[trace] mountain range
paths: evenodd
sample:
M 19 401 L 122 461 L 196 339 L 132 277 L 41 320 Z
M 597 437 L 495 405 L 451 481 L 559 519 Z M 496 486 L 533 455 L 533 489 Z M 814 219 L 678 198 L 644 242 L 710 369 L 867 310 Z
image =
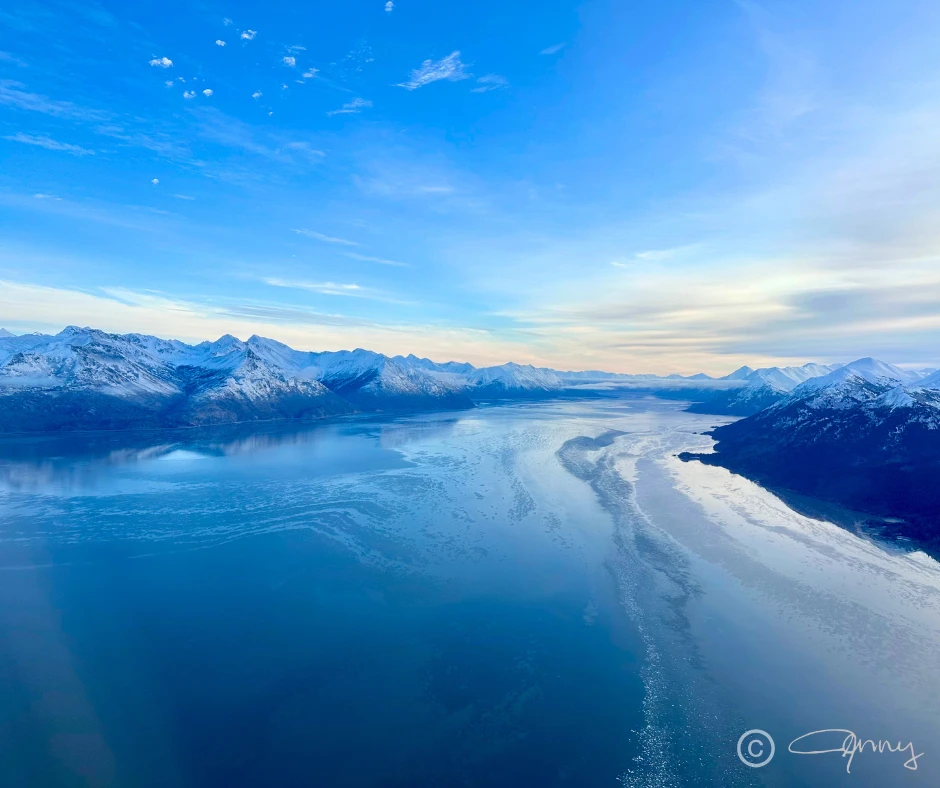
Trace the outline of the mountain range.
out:
M 752 415 L 712 430 L 717 442 L 713 454 L 681 454 L 682 459 L 697 459 L 708 464 L 719 465 L 768 485 L 839 503 L 857 511 L 877 514 L 897 520 L 888 528 L 906 536 L 933 543 L 940 540 L 940 487 L 936 483 L 940 469 L 940 372 L 925 374 L 899 368 L 871 358 L 864 358 L 802 382 L 768 407 Z
M 282 343 L 254 335 L 245 342 L 229 335 L 195 345 L 141 334 L 111 334 L 96 329 L 71 326 L 56 334 L 14 335 L 0 328 L 0 432 L 47 432 L 195 426 L 260 421 L 309 419 L 356 413 L 467 409 L 486 399 L 580 396 L 650 395 L 692 401 L 689 411 L 745 417 L 714 429 L 715 452 L 679 456 L 721 466 L 778 489 L 787 489 L 864 511 L 899 519 L 898 532 L 920 539 L 940 539 L 940 487 L 934 481 L 940 471 L 940 370 L 906 370 L 868 357 L 843 365 L 808 364 L 797 367 L 741 368 L 719 379 L 703 374 L 682 377 L 584 371 L 568 372 L 513 363 L 481 368 L 462 362 L 439 363 L 412 355 L 392 357 L 366 350 L 327 352 L 297 351 Z

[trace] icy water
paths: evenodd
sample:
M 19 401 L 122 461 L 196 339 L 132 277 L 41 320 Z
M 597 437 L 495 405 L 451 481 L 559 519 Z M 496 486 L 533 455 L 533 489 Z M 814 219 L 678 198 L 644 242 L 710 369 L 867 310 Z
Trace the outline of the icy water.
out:
M 926 555 L 874 544 L 845 529 L 797 514 L 768 492 L 720 468 L 680 462 L 675 454 L 712 445 L 701 433 L 720 419 L 686 414 L 678 404 L 649 400 L 607 400 L 490 407 L 459 413 L 260 429 L 3 441 L 0 445 L 0 786 L 725 786 L 940 785 L 940 565 Z M 787 747 L 798 735 L 835 728 L 923 752 L 912 771 L 909 750 L 795 755 Z M 737 754 L 738 739 L 748 729 L 762 729 L 775 739 L 775 757 L 762 769 L 743 765 Z M 838 749 L 846 732 L 806 739 L 794 749 Z M 766 758 L 770 746 L 751 737 L 741 746 L 752 762 Z

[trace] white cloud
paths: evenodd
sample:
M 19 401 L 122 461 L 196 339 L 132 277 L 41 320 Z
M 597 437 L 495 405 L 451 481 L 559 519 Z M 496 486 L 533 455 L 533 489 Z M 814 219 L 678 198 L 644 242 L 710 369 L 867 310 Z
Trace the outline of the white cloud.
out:
M 540 54 L 545 55 L 550 55 L 555 54 L 565 47 L 567 43 L 563 42 L 544 48 L 546 49 L 541 50 Z
M 275 287 L 301 289 L 325 295 L 346 296 L 362 296 L 362 289 L 359 285 L 354 283 L 346 284 L 342 283 L 324 282 L 319 283 L 315 282 L 285 280 L 277 278 L 266 278 L 262 280 L 267 284 Z
M 371 262 L 383 265 L 398 267 L 410 267 L 409 264 L 392 260 L 359 254 L 354 252 L 346 252 L 345 255 L 353 259 L 367 262 Z
M 173 194 L 172 196 L 175 198 L 188 201 L 192 201 L 196 199 L 192 196 L 180 194 Z
M 194 98 L 196 94 L 195 91 L 184 91 L 183 95 L 185 99 L 190 99 Z
M 33 195 L 35 199 L 45 200 L 46 199 L 50 199 L 58 201 L 62 201 L 62 198 L 56 196 L 43 193 L 37 193 Z
M 173 61 L 166 57 L 162 57 L 160 58 L 154 58 L 149 61 L 149 65 L 155 67 L 168 68 L 173 66 Z
M 469 78 L 471 76 L 466 70 L 466 65 L 460 61 L 460 51 L 455 51 L 439 61 L 425 60 L 419 68 L 413 70 L 408 81 L 396 85 L 409 90 L 413 90 L 436 81 L 444 80 L 451 81 L 458 81 Z
M 292 56 L 284 56 L 282 59 L 283 64 L 289 67 L 294 67 L 296 64 L 296 59 Z
M 20 132 L 5 137 L 3 139 L 44 148 L 51 150 L 66 152 L 76 155 L 94 155 L 94 151 L 71 144 L 57 141 L 47 136 L 39 136 L 26 134 Z
M 326 235 L 318 232 L 305 229 L 293 229 L 294 233 L 332 244 L 351 246 L 360 246 L 359 243 L 345 239 Z
M 254 99 L 259 99 L 263 95 L 261 91 L 256 91 L 250 96 Z
M 226 42 L 224 40 L 218 39 L 215 42 L 217 46 L 223 47 L 226 46 Z
M 223 25 L 226 26 L 230 26 L 234 23 L 231 19 L 226 17 L 227 18 L 223 18 Z
M 157 178 L 153 178 L 151 182 L 152 184 L 157 185 L 160 183 L 159 179 Z
M 362 111 L 362 109 L 367 108 L 372 106 L 372 102 L 361 98 L 356 98 L 351 101 L 343 105 L 341 109 L 329 111 L 326 114 L 330 116 L 341 114 L 356 114 Z
M 505 77 L 495 74 L 488 74 L 477 79 L 478 87 L 473 88 L 471 92 L 478 93 L 483 93 L 508 87 L 509 83 Z
M 306 51 L 306 47 L 298 45 L 286 46 L 287 51 L 292 52 L 299 52 Z
M 388 2 L 386 2 L 384 7 L 386 12 L 388 13 L 392 12 L 394 8 L 394 4 L 392 0 L 388 0 Z
M 165 82 L 165 85 L 168 87 L 173 87 L 175 83 L 173 80 L 169 80 Z
M 203 95 L 207 97 L 211 97 L 213 94 L 213 90 L 207 88 L 202 91 Z
M 253 40 L 257 34 L 257 31 L 251 30 L 249 29 L 242 32 L 240 36 L 242 40 Z
M 306 79 L 314 78 L 317 73 L 318 73 L 318 69 L 314 68 L 310 68 L 305 72 L 301 75 Z

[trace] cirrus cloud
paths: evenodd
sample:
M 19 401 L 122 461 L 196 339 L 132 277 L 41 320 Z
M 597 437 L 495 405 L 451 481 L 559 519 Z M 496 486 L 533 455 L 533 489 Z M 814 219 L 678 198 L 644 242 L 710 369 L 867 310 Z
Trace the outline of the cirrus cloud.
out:
M 396 85 L 410 91 L 434 82 L 443 80 L 450 81 L 459 81 L 470 78 L 471 74 L 466 71 L 466 64 L 461 62 L 459 49 L 438 61 L 426 59 L 419 68 L 413 70 L 408 80 Z

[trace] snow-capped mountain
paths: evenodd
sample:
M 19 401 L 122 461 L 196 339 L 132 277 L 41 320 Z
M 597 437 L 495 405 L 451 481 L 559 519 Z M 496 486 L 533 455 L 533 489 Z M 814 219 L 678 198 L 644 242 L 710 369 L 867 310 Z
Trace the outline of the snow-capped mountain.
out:
M 940 538 L 940 490 L 935 482 L 940 466 L 940 377 L 921 378 L 919 374 L 866 357 L 804 382 L 765 410 L 715 430 L 716 453 L 696 456 L 704 462 L 719 465 L 770 484 L 841 503 L 863 511 L 909 517 L 915 523 L 927 524 Z
M 275 341 L 252 336 L 246 343 L 230 335 L 195 345 L 136 334 L 118 335 L 87 328 L 69 327 L 58 334 L 0 338 L 0 429 L 18 431 L 60 429 L 101 429 L 208 424 L 251 420 L 317 417 L 366 410 L 453 408 L 473 406 L 458 382 L 445 380 L 435 373 L 399 364 L 382 355 L 361 350 L 338 353 L 310 353 L 297 351 Z
M 521 365 L 511 362 L 503 365 L 476 369 L 467 376 L 467 384 L 476 396 L 488 396 L 497 397 L 519 392 L 548 394 L 564 389 L 564 382 L 554 370 L 526 365 Z
M 776 367 L 761 368 L 754 370 L 749 367 L 742 367 L 721 380 L 737 381 L 741 383 L 740 387 L 720 392 L 702 402 L 695 403 L 689 408 L 691 412 L 747 416 L 758 412 L 784 399 L 787 394 L 802 383 L 834 373 L 838 369 L 838 365 L 822 365 L 814 363 L 809 363 L 802 366 Z

